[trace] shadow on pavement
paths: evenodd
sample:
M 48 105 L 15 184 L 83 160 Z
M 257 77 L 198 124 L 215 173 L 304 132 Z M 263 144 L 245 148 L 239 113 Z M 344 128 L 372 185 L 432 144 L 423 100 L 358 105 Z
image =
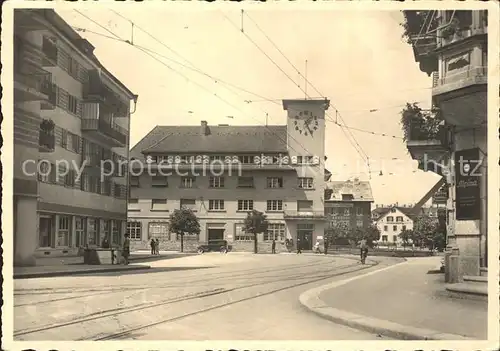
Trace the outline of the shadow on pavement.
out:
M 214 268 L 214 266 L 193 266 L 191 267 L 154 267 L 141 269 L 131 270 L 126 270 L 110 272 L 94 272 L 84 273 L 78 274 L 81 276 L 119 276 L 139 274 L 146 274 L 167 272 L 178 271 L 182 271 L 203 269 Z

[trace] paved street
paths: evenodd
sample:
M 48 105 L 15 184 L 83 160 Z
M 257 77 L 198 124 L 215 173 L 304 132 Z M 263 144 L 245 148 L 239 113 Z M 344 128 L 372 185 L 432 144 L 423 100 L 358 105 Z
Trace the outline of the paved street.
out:
M 409 258 L 406 263 L 392 268 L 388 271 L 375 274 L 326 291 L 318 297 L 327 305 L 353 313 L 393 322 L 408 326 L 417 327 L 479 339 L 487 339 L 488 305 L 486 301 L 450 298 L 444 291 L 444 274 L 427 274 L 431 270 L 436 269 L 440 263 L 440 257 L 429 257 L 427 258 Z M 397 290 L 393 283 L 397 281 Z
M 305 290 L 336 280 L 344 279 L 398 262 L 390 258 L 377 258 L 378 264 L 374 266 L 363 266 L 354 259 L 320 255 L 258 255 L 239 253 L 223 255 L 216 253 L 153 262 L 150 270 L 113 273 L 99 273 L 77 276 L 15 280 L 15 340 L 94 340 L 134 339 L 147 340 L 185 340 L 248 339 L 287 340 L 382 339 L 378 336 L 331 323 L 309 312 L 301 306 L 298 297 Z

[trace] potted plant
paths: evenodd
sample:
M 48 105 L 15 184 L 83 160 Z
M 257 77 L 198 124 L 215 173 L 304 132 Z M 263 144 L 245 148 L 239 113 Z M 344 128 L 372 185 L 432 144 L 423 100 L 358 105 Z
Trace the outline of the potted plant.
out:
M 48 132 L 53 130 L 55 126 L 55 123 L 50 119 L 43 119 L 40 125 L 40 127 L 43 131 L 47 131 Z
M 441 30 L 441 35 L 442 37 L 447 39 L 452 36 L 456 36 L 460 35 L 461 31 L 460 30 L 460 24 L 458 19 L 457 18 L 453 18 L 451 22 L 445 27 Z

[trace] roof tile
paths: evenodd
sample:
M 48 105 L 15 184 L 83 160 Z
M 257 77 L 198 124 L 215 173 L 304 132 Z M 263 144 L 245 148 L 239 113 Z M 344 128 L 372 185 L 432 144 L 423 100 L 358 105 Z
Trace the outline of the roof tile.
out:
M 271 153 L 276 152 L 287 153 L 287 129 L 286 125 L 274 125 L 272 126 L 208 126 L 209 131 L 208 135 L 201 134 L 201 126 L 157 126 L 132 148 L 131 152 L 131 156 L 137 158 L 143 158 L 142 153 L 233 153 L 251 153 L 262 152 Z
M 342 201 L 342 194 L 352 194 L 354 199 L 349 201 L 374 201 L 371 187 L 370 182 L 366 181 L 353 181 L 350 180 L 346 181 L 331 181 L 326 184 L 327 189 L 331 189 L 332 191 L 331 196 L 325 201 Z

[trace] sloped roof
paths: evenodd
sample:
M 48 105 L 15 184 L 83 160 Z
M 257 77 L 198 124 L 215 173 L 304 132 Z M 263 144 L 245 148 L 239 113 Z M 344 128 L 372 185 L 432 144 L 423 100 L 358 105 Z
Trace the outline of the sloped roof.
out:
M 201 153 L 258 153 L 262 152 L 267 153 L 287 153 L 287 125 L 261 126 L 208 126 L 209 134 L 204 136 L 201 132 L 201 126 L 157 126 L 132 148 L 131 153 L 131 157 L 140 158 L 145 157 L 140 153 Z
M 353 199 L 348 201 L 364 201 L 373 202 L 374 200 L 371 189 L 370 182 L 366 181 L 353 181 L 349 180 L 347 181 L 331 181 L 326 183 L 326 188 L 330 190 L 331 194 L 328 198 L 325 198 L 326 201 L 342 201 L 342 195 L 353 195 Z
M 413 211 L 413 207 L 407 207 L 396 206 L 392 207 L 379 207 L 372 210 L 372 215 L 377 214 L 378 214 L 378 217 L 381 217 L 387 213 L 390 212 L 391 208 L 395 208 L 407 216 L 411 218 L 412 218 L 416 215 L 411 211 Z

